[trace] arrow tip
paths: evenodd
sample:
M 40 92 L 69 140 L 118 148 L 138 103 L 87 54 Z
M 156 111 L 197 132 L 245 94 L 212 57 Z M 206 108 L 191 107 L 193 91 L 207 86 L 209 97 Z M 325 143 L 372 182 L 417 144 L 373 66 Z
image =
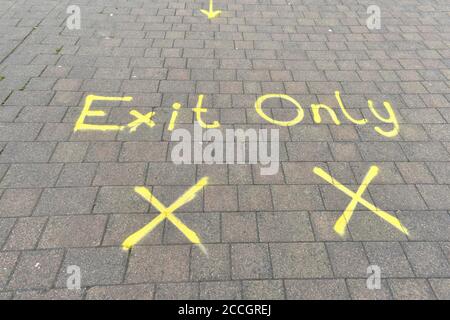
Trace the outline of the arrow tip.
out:
M 214 11 L 210 11 L 202 9 L 200 11 L 210 19 L 210 20 L 215 18 L 219 16 L 221 13 L 221 11 L 220 10 Z

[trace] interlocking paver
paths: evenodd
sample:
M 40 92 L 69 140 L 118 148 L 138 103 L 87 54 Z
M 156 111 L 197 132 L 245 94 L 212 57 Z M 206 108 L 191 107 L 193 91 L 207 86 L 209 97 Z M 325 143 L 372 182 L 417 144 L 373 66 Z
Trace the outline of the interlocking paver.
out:
M 33 188 L 52 187 L 55 183 L 63 165 L 59 164 L 31 164 L 27 165 L 23 164 L 12 164 L 0 183 L 0 187 L 7 188 Z
M 386 280 L 381 280 L 381 289 L 372 290 L 367 288 L 366 279 L 347 279 L 347 285 L 350 295 L 352 299 L 361 300 L 392 300 L 392 295 Z
M 152 300 L 154 296 L 155 285 L 151 284 L 139 284 L 135 285 L 123 285 L 101 286 L 95 286 L 87 290 L 86 295 L 86 299 L 91 300 Z
M 267 278 L 271 276 L 271 270 L 269 253 L 267 244 L 233 244 L 231 247 L 231 260 L 232 266 L 231 271 L 232 275 L 232 279 L 256 279 Z
M 15 300 L 81 300 L 83 296 L 83 290 L 54 289 L 48 290 L 40 290 L 20 291 L 16 291 L 13 298 Z
M 43 230 L 47 220 L 45 217 L 28 217 L 24 218 L 19 218 L 16 222 L 13 229 L 12 229 L 7 241 L 4 246 L 4 250 L 29 250 L 34 249 L 36 245 Z
M 237 300 L 242 298 L 241 289 L 239 282 L 235 281 L 213 281 L 209 282 L 200 282 L 200 299 L 205 300 Z
M 423 300 L 436 299 L 431 287 L 425 279 L 416 278 L 418 279 L 392 279 L 388 280 L 394 299 L 415 300 Z
M 222 242 L 256 242 L 258 239 L 258 229 L 256 217 L 255 213 L 251 212 L 239 212 L 235 213 L 229 212 L 231 213 L 223 213 L 221 218 L 222 236 Z
M 156 287 L 155 300 L 194 300 L 199 298 L 199 284 L 196 282 L 186 282 L 182 283 L 168 283 L 158 284 Z
M 263 300 L 267 299 L 272 300 L 280 300 L 285 298 L 283 282 L 279 280 L 249 280 L 247 281 L 243 281 L 242 289 L 243 291 L 243 298 L 253 300 Z
M 306 212 L 265 212 L 257 214 L 258 226 L 260 240 L 263 242 L 289 242 L 312 241 L 314 240 L 313 232 L 311 226 L 308 213 Z
M 90 213 L 94 204 L 97 188 L 77 188 L 50 188 L 43 191 L 34 212 L 35 215 L 63 215 L 86 214 Z
M 115 247 L 108 247 L 106 248 L 76 248 L 68 249 L 67 251 L 60 269 L 56 284 L 56 287 L 66 287 L 67 279 L 71 275 L 67 273 L 68 267 L 74 265 L 80 267 L 81 275 L 81 286 L 84 287 L 109 284 L 118 284 L 122 282 L 125 273 L 127 260 L 127 253 L 119 248 Z
M 125 280 L 128 283 L 141 283 L 147 281 L 167 282 L 174 281 L 189 281 L 189 275 L 190 245 L 167 245 L 165 246 L 144 246 L 134 248 L 131 253 L 127 274 Z
M 416 275 L 420 277 L 445 277 L 449 275 L 450 271 L 450 267 L 449 262 L 444 255 L 440 247 L 437 243 L 421 242 L 410 242 L 408 243 L 404 243 L 405 252 Z
M 63 250 L 59 249 L 53 249 L 50 250 L 24 251 L 21 255 L 14 271 L 8 284 L 8 289 L 45 289 L 51 287 L 58 271 L 58 269 L 63 258 Z
M 349 295 L 347 291 L 346 285 L 344 280 L 340 279 L 336 280 L 328 280 L 321 279 L 317 280 L 285 280 L 286 291 L 286 295 L 287 299 L 296 299 L 307 300 L 311 299 L 316 300 L 342 300 L 349 299 Z
M 7 189 L 2 195 L 0 202 L 0 216 L 5 217 L 9 217 L 30 216 L 39 198 L 42 191 L 39 189 Z
M 207 256 L 200 250 L 196 247 L 192 248 L 190 269 L 191 269 L 190 279 L 194 281 L 228 280 L 231 278 L 230 261 L 230 250 L 228 245 L 224 244 L 211 244 L 207 246 L 208 255 Z
M 43 233 L 38 246 L 42 248 L 75 247 L 90 246 L 94 247 L 99 245 L 101 240 L 106 223 L 106 216 L 95 215 L 89 216 L 79 215 L 81 216 L 57 216 L 49 218 L 49 220 Z
M 19 252 L 14 252 L 10 251 L 8 252 L 2 252 L 1 251 L 0 256 L 2 260 L 2 268 L 0 268 L 0 288 L 3 289 L 7 285 L 9 278 L 13 271 L 19 256 Z
M 369 265 L 368 260 L 364 251 L 362 244 L 357 242 L 338 242 L 334 243 L 327 243 L 326 245 L 333 268 L 334 274 L 338 277 L 347 277 L 351 278 L 360 277 L 365 277 L 367 268 Z
M 288 243 L 270 244 L 271 257 L 272 261 L 274 277 L 277 278 L 314 278 L 331 277 L 332 273 L 331 266 L 323 243 L 300 243 Z

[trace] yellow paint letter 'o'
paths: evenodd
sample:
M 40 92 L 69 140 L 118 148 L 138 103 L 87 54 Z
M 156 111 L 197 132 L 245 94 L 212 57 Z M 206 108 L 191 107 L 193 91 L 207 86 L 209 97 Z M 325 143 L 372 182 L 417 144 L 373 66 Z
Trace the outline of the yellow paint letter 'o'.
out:
M 299 123 L 303 120 L 304 116 L 304 111 L 300 104 L 293 98 L 288 95 L 282 94 L 269 94 L 259 97 L 255 103 L 255 108 L 257 112 L 262 118 L 271 123 L 282 126 L 291 126 L 295 125 Z M 284 121 L 276 120 L 271 118 L 266 114 L 262 110 L 262 105 L 267 99 L 271 99 L 276 98 L 284 99 L 290 102 L 295 105 L 298 111 L 297 116 L 293 119 L 289 121 Z

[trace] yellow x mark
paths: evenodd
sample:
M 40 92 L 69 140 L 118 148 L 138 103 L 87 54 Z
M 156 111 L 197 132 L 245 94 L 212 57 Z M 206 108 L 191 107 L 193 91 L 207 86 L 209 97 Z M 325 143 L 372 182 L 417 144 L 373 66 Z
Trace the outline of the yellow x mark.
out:
M 341 216 L 339 218 L 335 224 L 334 229 L 339 235 L 344 236 L 346 231 L 346 227 L 351 218 L 358 203 L 364 206 L 375 214 L 389 223 L 406 235 L 409 235 L 407 228 L 403 226 L 398 219 L 386 212 L 378 208 L 363 198 L 362 197 L 363 194 L 372 180 L 375 178 L 379 171 L 378 166 L 371 166 L 356 193 L 355 193 L 343 185 L 338 181 L 332 177 L 322 169 L 318 167 L 313 168 L 313 172 L 338 189 L 347 195 L 352 199 Z
M 131 122 L 126 126 L 130 128 L 130 132 L 134 132 L 140 125 L 144 123 L 151 128 L 155 125 L 154 121 L 150 119 L 154 116 L 155 112 L 150 112 L 145 115 L 142 114 L 136 110 L 133 110 L 129 112 L 137 119 Z
M 208 177 L 204 177 L 188 190 L 171 205 L 167 208 L 154 196 L 151 193 L 146 187 L 135 187 L 135 191 L 142 197 L 153 205 L 161 213 L 149 223 L 139 230 L 131 235 L 122 243 L 122 247 L 127 250 L 131 248 L 140 241 L 160 223 L 166 218 L 171 222 L 194 244 L 198 245 L 202 251 L 206 254 L 206 249 L 201 243 L 200 239 L 195 232 L 190 229 L 180 220 L 173 214 L 174 211 L 194 199 L 196 195 L 208 182 Z

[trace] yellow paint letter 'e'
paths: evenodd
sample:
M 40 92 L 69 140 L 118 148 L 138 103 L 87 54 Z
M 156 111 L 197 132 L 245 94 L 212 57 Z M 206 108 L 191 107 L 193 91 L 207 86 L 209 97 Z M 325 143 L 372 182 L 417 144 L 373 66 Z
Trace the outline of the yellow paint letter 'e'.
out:
M 368 101 L 368 106 L 371 111 L 377 119 L 385 123 L 388 123 L 393 124 L 394 128 L 390 131 L 386 131 L 377 126 L 375 127 L 375 131 L 384 136 L 389 137 L 394 137 L 398 135 L 399 131 L 399 125 L 395 114 L 392 107 L 389 102 L 383 102 L 383 106 L 384 106 L 390 118 L 386 118 L 380 115 L 375 108 L 373 104 L 373 101 L 369 100 Z
M 132 101 L 133 97 L 110 97 L 102 96 L 88 95 L 85 100 L 84 106 L 78 119 L 75 124 L 74 131 L 119 131 L 124 129 L 124 126 L 114 125 L 88 124 L 84 122 L 86 117 L 102 117 L 106 115 L 105 111 L 99 110 L 90 110 L 91 105 L 95 101 L 125 101 L 127 102 Z
M 299 123 L 303 120 L 304 115 L 304 111 L 300 104 L 293 98 L 288 95 L 282 94 L 269 94 L 259 97 L 255 103 L 255 108 L 258 114 L 265 120 L 273 124 L 281 126 L 291 126 L 295 125 Z M 293 119 L 289 121 L 282 121 L 273 119 L 266 114 L 262 110 L 262 105 L 267 99 L 271 99 L 273 98 L 277 98 L 286 100 L 294 104 L 298 111 L 297 116 Z

